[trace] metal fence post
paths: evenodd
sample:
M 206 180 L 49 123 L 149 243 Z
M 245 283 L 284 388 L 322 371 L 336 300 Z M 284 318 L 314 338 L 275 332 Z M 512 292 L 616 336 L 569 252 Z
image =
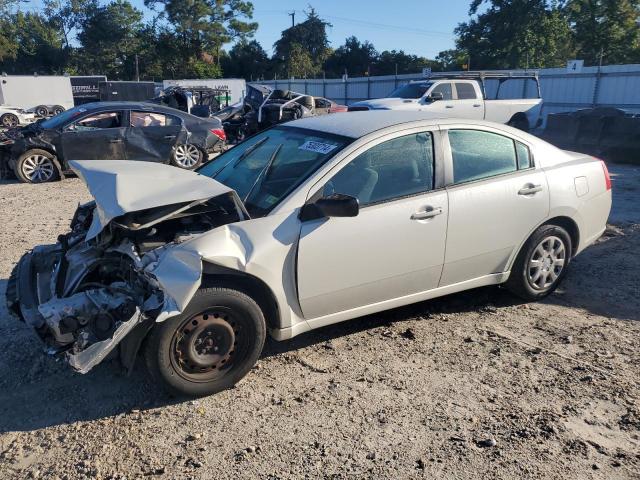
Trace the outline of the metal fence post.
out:
M 592 103 L 593 107 L 596 107 L 598 103 L 598 98 L 600 86 L 601 73 L 601 69 L 600 66 L 599 66 L 595 74 L 595 80 L 592 99 Z

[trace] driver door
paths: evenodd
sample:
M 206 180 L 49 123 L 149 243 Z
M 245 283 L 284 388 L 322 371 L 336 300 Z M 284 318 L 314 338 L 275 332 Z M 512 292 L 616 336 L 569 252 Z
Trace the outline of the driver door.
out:
M 440 113 L 448 117 L 455 116 L 455 112 L 456 102 L 453 96 L 453 86 L 451 82 L 442 82 L 435 85 L 425 96 L 421 101 L 420 111 L 424 111 L 436 113 Z M 442 100 L 437 100 L 433 101 L 429 100 L 429 96 L 435 94 L 442 94 Z
M 125 130 L 124 125 L 124 111 L 108 111 L 91 114 L 66 126 L 62 132 L 60 142 L 62 149 L 64 161 L 77 160 L 105 160 L 109 159 L 120 160 L 126 159 L 124 145 Z
M 186 138 L 186 130 L 183 131 L 182 120 L 177 116 L 151 111 L 130 111 L 130 125 L 126 132 L 126 153 L 129 160 L 149 161 L 163 163 L 170 163 L 171 154 L 174 147 L 179 141 L 184 142 Z
M 356 217 L 315 219 L 302 223 L 298 248 L 297 271 L 299 300 L 304 317 L 311 319 L 429 290 L 438 286 L 444 260 L 448 208 L 446 191 L 435 180 L 435 132 L 423 131 L 410 134 L 393 134 L 352 159 L 348 159 L 324 184 L 319 196 L 341 193 L 359 198 L 360 210 Z

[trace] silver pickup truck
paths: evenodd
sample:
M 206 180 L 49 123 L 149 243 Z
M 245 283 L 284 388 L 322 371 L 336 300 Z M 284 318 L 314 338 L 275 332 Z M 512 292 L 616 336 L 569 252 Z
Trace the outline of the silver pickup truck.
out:
M 432 112 L 447 117 L 492 121 L 509 125 L 525 131 L 540 125 L 541 95 L 537 74 L 533 73 L 516 74 L 480 72 L 470 72 L 462 74 L 434 74 L 428 79 L 410 82 L 397 88 L 386 97 L 358 102 L 349 106 L 349 111 L 374 110 L 400 110 Z M 532 96 L 535 98 L 516 98 Z M 486 94 L 491 89 L 491 96 Z M 507 86 L 506 82 L 514 82 Z

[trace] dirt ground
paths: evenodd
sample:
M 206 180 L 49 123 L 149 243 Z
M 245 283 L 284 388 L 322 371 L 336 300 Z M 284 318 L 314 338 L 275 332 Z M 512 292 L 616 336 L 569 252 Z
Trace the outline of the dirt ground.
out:
M 523 478 L 620 479 L 640 477 L 640 167 L 613 166 L 614 209 L 607 234 L 574 261 L 562 289 L 541 303 L 523 304 L 498 288 L 479 289 L 329 327 L 281 344 L 270 340 L 257 367 L 233 390 L 196 401 L 172 398 L 148 381 L 142 364 L 127 378 L 113 363 L 101 365 L 85 376 L 73 373 L 62 363 L 44 355 L 39 341 L 27 326 L 9 317 L 3 300 L 0 310 L 0 478 L 208 479 L 389 478 L 504 479 Z M 4 292 L 10 269 L 24 252 L 36 244 L 51 242 L 66 228 L 77 203 L 89 198 L 79 179 L 69 179 L 60 183 L 34 186 L 0 182 L 0 295 Z

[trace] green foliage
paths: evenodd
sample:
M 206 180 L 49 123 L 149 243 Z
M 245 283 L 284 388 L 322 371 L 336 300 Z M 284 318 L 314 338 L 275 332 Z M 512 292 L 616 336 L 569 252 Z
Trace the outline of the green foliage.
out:
M 414 55 L 406 54 L 403 50 L 382 51 L 378 57 L 372 70 L 372 74 L 377 75 L 391 75 L 396 73 L 396 67 L 398 74 L 402 74 L 419 72 L 425 67 L 430 67 L 435 70 L 439 67 L 433 60 L 431 60 Z
M 565 16 L 555 4 L 544 0 L 474 0 L 471 5 L 469 15 L 475 15 L 481 6 L 487 3 L 487 9 L 468 22 L 459 24 L 455 31 L 457 36 L 456 45 L 458 51 L 471 58 L 471 69 L 501 69 L 535 67 L 550 67 L 562 65 L 573 55 L 571 30 Z
M 314 9 L 310 6 L 310 10 L 306 14 L 308 19 L 283 31 L 281 37 L 274 45 L 275 52 L 274 59 L 278 71 L 281 76 L 291 77 L 312 76 L 321 74 L 324 62 L 329 57 L 330 51 L 326 28 L 332 25 L 320 18 Z
M 222 57 L 221 64 L 224 75 L 228 77 L 254 79 L 261 77 L 270 77 L 272 68 L 270 60 L 266 52 L 256 40 L 250 41 L 243 40 L 235 44 L 231 49 L 228 54 Z
M 569 0 L 566 5 L 565 12 L 573 27 L 575 41 L 577 49 L 576 58 L 583 58 L 587 64 L 598 64 L 602 53 L 603 61 L 609 63 L 635 63 L 640 62 L 640 29 L 637 22 L 640 16 L 639 2 L 635 0 Z
M 345 44 L 336 49 L 325 62 L 324 68 L 327 76 L 338 76 L 343 75 L 345 68 L 351 76 L 360 76 L 368 73 L 378 57 L 378 53 L 372 43 L 365 41 L 361 43 L 354 35 L 345 40 Z

